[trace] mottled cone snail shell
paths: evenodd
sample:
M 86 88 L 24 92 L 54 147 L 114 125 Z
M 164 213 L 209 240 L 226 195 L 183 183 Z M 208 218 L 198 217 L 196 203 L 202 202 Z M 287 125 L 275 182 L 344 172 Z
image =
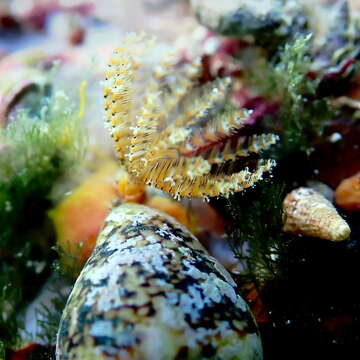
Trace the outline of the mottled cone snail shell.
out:
M 106 219 L 93 253 L 87 262 L 75 284 L 63 313 L 57 340 L 57 360 L 128 359 L 164 360 L 177 359 L 240 359 L 245 360 L 262 359 L 262 346 L 255 321 L 246 303 L 237 292 L 236 285 L 228 273 L 218 261 L 209 255 L 196 238 L 186 229 L 172 218 L 156 210 L 137 204 L 123 204 L 113 209 Z

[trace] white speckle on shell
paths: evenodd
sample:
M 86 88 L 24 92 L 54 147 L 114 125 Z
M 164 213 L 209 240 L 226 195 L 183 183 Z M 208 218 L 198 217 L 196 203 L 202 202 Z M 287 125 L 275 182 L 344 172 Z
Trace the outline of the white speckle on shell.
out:
M 237 294 L 236 285 L 224 268 L 206 252 L 196 238 L 172 218 L 158 211 L 136 204 L 125 204 L 113 209 L 106 220 L 95 249 L 76 282 L 62 316 L 57 342 L 57 360 L 94 359 L 141 359 L 148 360 L 195 359 L 246 359 L 253 360 L 262 358 L 261 343 L 254 320 L 244 300 Z

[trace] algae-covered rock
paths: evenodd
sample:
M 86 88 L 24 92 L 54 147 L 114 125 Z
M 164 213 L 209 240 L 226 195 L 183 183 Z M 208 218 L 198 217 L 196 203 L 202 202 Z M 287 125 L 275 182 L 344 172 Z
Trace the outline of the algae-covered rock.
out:
M 247 38 L 253 40 L 257 43 L 263 44 L 271 42 L 279 42 L 279 40 L 290 36 L 293 32 L 304 27 L 306 22 L 301 5 L 297 1 L 271 0 L 261 0 L 257 1 L 247 0 L 226 0 L 222 1 L 192 0 L 192 6 L 196 16 L 201 24 L 220 34 Z

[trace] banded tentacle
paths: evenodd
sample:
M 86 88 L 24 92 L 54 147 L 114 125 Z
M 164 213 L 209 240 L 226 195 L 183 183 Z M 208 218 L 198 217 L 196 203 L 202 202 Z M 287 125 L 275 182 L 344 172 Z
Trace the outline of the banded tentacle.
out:
M 130 34 L 123 39 L 121 44 L 113 53 L 108 62 L 107 69 L 105 75 L 104 89 L 103 91 L 104 97 L 105 119 L 110 129 L 110 133 L 114 140 L 118 156 L 123 161 L 125 158 L 132 134 L 131 126 L 132 128 L 134 105 L 134 97 L 135 93 L 134 86 L 134 82 L 136 78 L 136 71 L 140 64 L 140 57 L 145 48 L 149 47 L 153 43 L 153 39 L 144 40 L 145 35 Z M 141 48 L 138 47 L 142 44 Z

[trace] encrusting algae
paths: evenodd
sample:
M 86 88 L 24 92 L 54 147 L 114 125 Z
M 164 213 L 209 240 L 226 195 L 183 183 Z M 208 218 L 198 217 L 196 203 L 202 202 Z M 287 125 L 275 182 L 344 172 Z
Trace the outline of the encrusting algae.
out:
M 171 194 L 176 197 L 205 197 L 226 196 L 250 187 L 263 178 L 264 173 L 269 172 L 275 164 L 275 160 L 259 158 L 258 154 L 267 149 L 278 140 L 278 135 L 266 134 L 248 136 L 244 134 L 250 112 L 230 106 L 227 102 L 232 80 L 230 77 L 219 78 L 201 85 L 202 66 L 199 58 L 181 65 L 176 56 L 166 56 L 156 67 L 140 108 L 136 109 L 134 84 L 142 53 L 151 46 L 153 39 L 144 39 L 144 36 L 131 34 L 123 40 L 122 45 L 116 49 L 109 61 L 104 90 L 105 117 L 116 144 L 117 155 L 135 181 L 140 181 L 158 188 Z M 237 170 L 235 160 L 244 160 L 243 170 Z
M 110 206 L 119 198 L 116 189 L 113 179 L 118 168 L 116 163 L 112 160 L 108 160 L 93 174 L 86 179 L 82 184 L 66 197 L 54 208 L 48 213 L 53 222 L 56 231 L 57 239 L 57 245 L 60 247 L 63 254 L 61 261 L 64 266 L 79 270 L 83 266 L 93 250 L 104 220 L 110 210 Z
M 351 211 L 360 210 L 360 171 L 358 173 L 350 177 L 343 179 L 336 189 L 334 199 L 338 207 Z

